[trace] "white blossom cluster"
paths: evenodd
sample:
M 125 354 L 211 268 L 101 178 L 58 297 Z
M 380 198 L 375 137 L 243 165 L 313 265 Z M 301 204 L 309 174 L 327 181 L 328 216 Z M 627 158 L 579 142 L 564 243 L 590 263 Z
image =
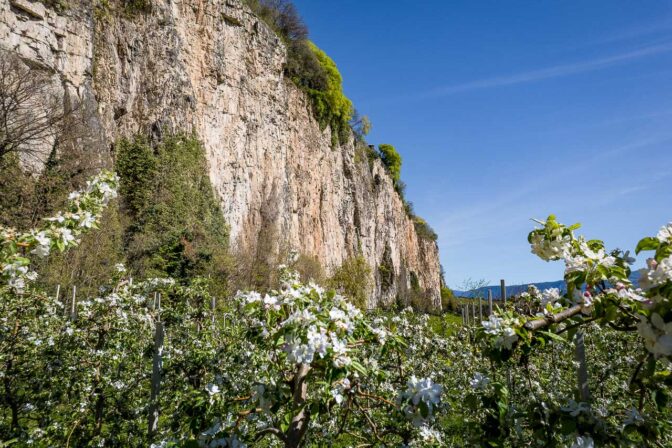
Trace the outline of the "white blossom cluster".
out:
M 509 319 L 506 319 L 498 316 L 495 314 L 490 315 L 488 320 L 481 322 L 485 333 L 495 337 L 493 343 L 495 347 L 499 349 L 504 348 L 510 350 L 518 339 L 518 336 L 513 328 L 514 322 Z
M 68 212 L 60 212 L 53 217 L 44 219 L 48 223 L 41 229 L 34 229 L 26 233 L 20 234 L 13 229 L 0 226 L 0 270 L 2 278 L 11 289 L 18 293 L 23 293 L 28 282 L 34 281 L 37 277 L 36 273 L 29 269 L 30 262 L 26 255 L 31 254 L 44 258 L 50 255 L 52 249 L 57 248 L 62 251 L 76 245 L 78 236 L 84 232 L 95 227 L 102 215 L 102 211 L 109 201 L 117 196 L 117 187 L 119 179 L 116 174 L 105 171 L 89 181 L 84 189 L 69 194 Z
M 582 237 L 575 239 L 570 230 L 561 225 L 554 226 L 555 222 L 545 222 L 537 221 L 545 226 L 544 229 L 537 229 L 530 234 L 531 251 L 545 261 L 565 260 L 565 274 L 576 272 L 591 272 L 597 270 L 600 265 L 609 268 L 616 264 L 616 257 L 607 254 L 603 248 L 592 249 Z M 627 261 L 633 260 L 626 255 L 623 259 Z
M 532 252 L 543 260 L 548 261 L 558 260 L 564 257 L 571 242 L 571 238 L 567 235 L 563 234 L 562 229 L 558 228 L 553 230 L 551 236 L 547 238 L 543 233 L 534 233 L 531 237 L 530 243 L 532 248 Z
M 433 382 L 431 378 L 417 378 L 414 374 L 407 382 L 406 389 L 401 392 L 398 396 L 398 401 L 401 405 L 403 411 L 416 427 L 420 427 L 425 426 L 433 417 L 434 408 L 441 403 L 442 386 Z
M 562 297 L 561 291 L 557 288 L 551 288 L 544 290 L 541 294 L 541 304 L 544 309 L 548 305 L 554 307 L 561 306 L 558 302 Z
M 470 386 L 475 390 L 482 390 L 486 388 L 490 382 L 490 378 L 486 375 L 479 372 L 476 372 L 472 378 L 469 382 Z
M 650 289 L 657 286 L 660 286 L 672 280 L 672 255 L 658 262 L 655 259 L 651 258 L 647 260 L 647 268 L 640 270 L 640 285 L 645 289 Z
M 264 337 L 273 338 L 282 333 L 285 341 L 283 348 L 288 364 L 310 364 L 316 359 L 329 358 L 335 367 L 349 366 L 352 361 L 348 353 L 348 337 L 352 335 L 356 327 L 362 323 L 363 314 L 343 297 L 338 295 L 331 297 L 320 287 L 314 284 L 304 285 L 294 282 L 286 282 L 285 289 L 267 294 L 263 296 L 257 292 L 238 292 L 237 297 L 238 301 L 254 311 L 257 317 L 255 323 Z M 268 327 L 264 316 L 269 313 L 279 319 L 279 324 L 272 328 Z M 379 337 L 384 339 L 382 331 L 378 331 Z
M 672 356 L 672 322 L 665 322 L 659 313 L 655 312 L 648 319 L 641 315 L 640 322 L 637 326 L 639 333 L 643 338 L 647 349 L 652 353 L 658 357 L 664 356 L 668 357 Z

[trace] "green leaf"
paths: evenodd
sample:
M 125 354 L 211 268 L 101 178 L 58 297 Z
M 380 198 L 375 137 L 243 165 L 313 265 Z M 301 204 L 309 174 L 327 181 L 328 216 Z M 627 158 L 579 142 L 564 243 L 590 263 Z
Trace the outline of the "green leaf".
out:
M 567 342 L 563 337 L 557 334 L 551 332 L 545 331 L 539 331 L 539 334 L 541 334 L 549 338 L 557 341 L 563 343 Z
M 650 250 L 655 250 L 660 246 L 660 241 L 656 238 L 650 237 L 646 237 L 639 241 L 635 251 L 638 255 L 641 251 Z
M 367 375 L 367 372 L 364 366 L 363 366 L 357 361 L 355 361 L 353 360 L 350 365 L 353 369 L 364 375 Z
M 668 401 L 669 403 L 669 398 L 665 391 L 661 389 L 656 389 L 653 393 L 654 400 L 658 409 L 658 410 L 662 411 L 667 405 Z

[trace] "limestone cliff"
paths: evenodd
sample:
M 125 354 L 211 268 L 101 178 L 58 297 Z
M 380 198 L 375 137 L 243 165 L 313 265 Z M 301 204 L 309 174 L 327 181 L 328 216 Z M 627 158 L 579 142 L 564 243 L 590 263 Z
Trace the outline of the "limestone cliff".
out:
M 90 1 L 72 2 L 69 8 L 59 13 L 33 0 L 0 0 L 0 46 L 18 52 L 25 62 L 52 71 L 67 99 L 77 98 L 92 113 L 89 122 L 93 137 L 88 144 L 109 159 L 111 145 L 117 138 L 149 130 L 156 134 L 173 130 L 194 131 L 205 144 L 212 183 L 221 201 L 222 211 L 231 228 L 232 243 L 239 247 L 256 244 L 259 233 L 273 229 L 279 240 L 306 254 L 315 255 L 329 272 L 353 254 L 361 253 L 370 265 L 376 282 L 370 305 L 388 305 L 400 298 L 407 300 L 413 287 L 422 291 L 433 308 L 440 307 L 440 269 L 436 242 L 419 238 L 383 166 L 377 159 L 371 164 L 351 142 L 333 149 L 329 129 L 321 130 L 312 113 L 308 98 L 282 75 L 286 54 L 282 41 L 239 0 L 156 0 L 150 13 L 127 16 L 96 11 Z M 391 268 L 393 275 L 380 275 Z

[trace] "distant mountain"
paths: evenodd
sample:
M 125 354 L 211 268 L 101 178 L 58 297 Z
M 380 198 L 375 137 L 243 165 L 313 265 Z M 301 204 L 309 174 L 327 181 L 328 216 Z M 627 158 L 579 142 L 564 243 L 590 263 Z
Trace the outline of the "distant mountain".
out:
M 517 295 L 527 290 L 530 285 L 535 285 L 538 289 L 542 290 L 553 288 L 558 288 L 562 293 L 566 293 L 566 285 L 563 279 L 558 281 L 544 282 L 515 285 L 507 285 L 506 290 L 507 296 L 512 296 Z M 458 297 L 481 297 L 488 298 L 488 290 L 492 291 L 493 299 L 500 300 L 501 298 L 500 285 L 488 286 L 480 288 L 474 291 L 465 291 L 453 290 L 453 293 Z M 640 274 L 639 271 L 635 271 L 631 274 L 630 279 L 635 286 L 638 287 Z

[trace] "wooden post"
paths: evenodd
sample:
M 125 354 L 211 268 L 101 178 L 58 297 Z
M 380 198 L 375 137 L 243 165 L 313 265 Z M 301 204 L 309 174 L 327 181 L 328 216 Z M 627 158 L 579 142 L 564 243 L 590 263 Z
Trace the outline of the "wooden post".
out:
M 75 321 L 76 319 L 76 286 L 73 285 L 72 299 L 71 301 L 70 312 L 70 316 L 69 316 L 71 321 Z
M 481 297 L 479 296 L 478 300 L 479 302 L 479 322 L 483 320 L 483 302 Z
M 490 289 L 488 289 L 488 305 L 489 307 L 488 312 L 488 316 L 492 315 L 493 309 L 493 297 L 492 290 Z
M 476 321 L 475 304 L 472 300 L 471 306 L 472 314 L 472 326 L 476 326 L 477 325 Z
M 575 360 L 577 363 L 577 380 L 580 400 L 587 403 L 590 402 L 590 393 L 588 381 L 588 374 L 585 348 L 584 335 L 582 330 L 578 330 L 575 336 Z
M 56 301 L 58 301 L 60 297 L 60 285 L 61 284 L 57 285 L 56 292 Z
M 162 355 L 164 340 L 164 328 L 161 321 L 157 319 L 154 342 L 153 367 L 151 379 L 151 385 L 150 400 L 148 422 L 148 438 L 151 443 L 158 428 L 159 414 L 158 401 L 158 397 L 160 390 L 162 367 Z
M 215 296 L 212 296 L 211 299 L 211 320 L 213 328 L 214 328 L 215 324 L 215 316 L 216 304 L 216 300 Z
M 506 295 L 506 289 L 505 280 L 503 279 L 500 280 L 501 298 L 503 302 L 505 308 L 506 305 L 507 298 Z

